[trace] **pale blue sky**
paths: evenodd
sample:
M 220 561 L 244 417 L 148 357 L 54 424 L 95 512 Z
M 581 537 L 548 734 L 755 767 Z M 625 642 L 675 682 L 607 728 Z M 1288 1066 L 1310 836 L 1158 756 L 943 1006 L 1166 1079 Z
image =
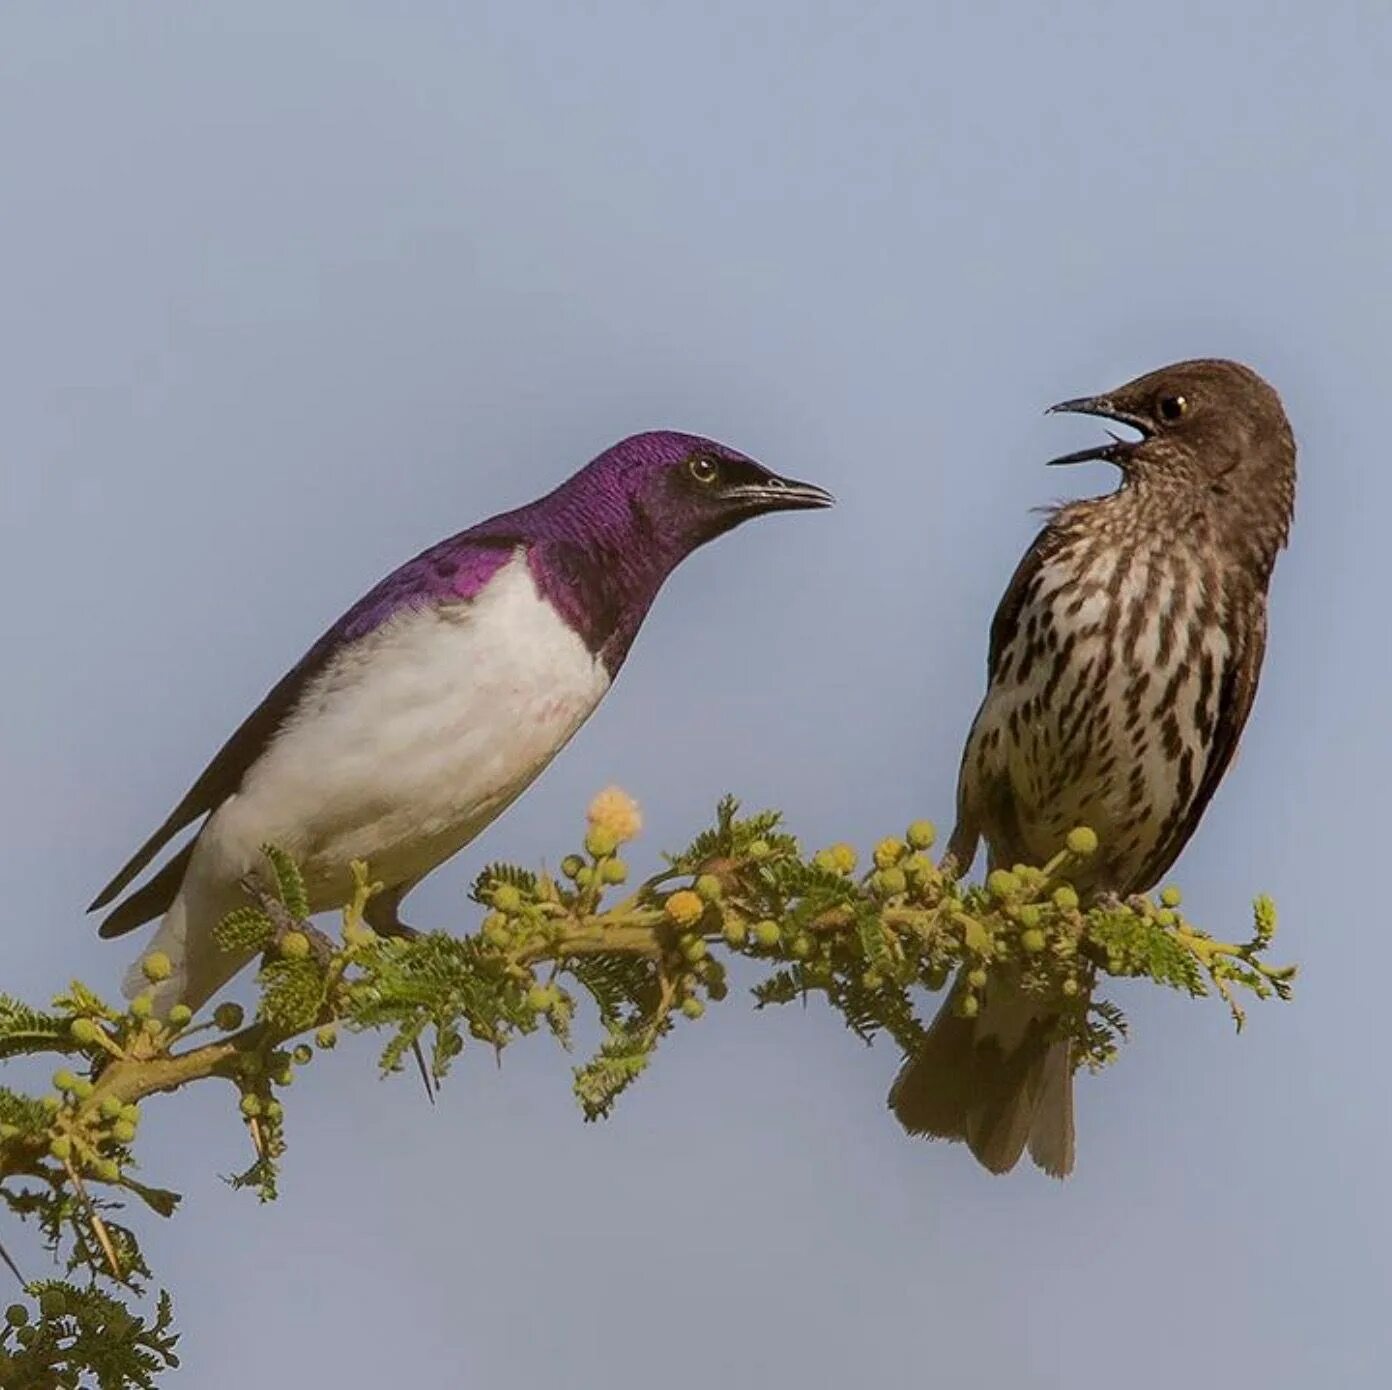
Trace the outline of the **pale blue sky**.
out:
M 1196 918 L 1240 933 L 1252 894 L 1269 890 L 1283 908 L 1279 949 L 1304 967 L 1296 1004 L 1258 1008 L 1238 1040 L 1221 1009 L 1127 988 L 1135 1041 L 1109 1075 L 1079 1081 L 1079 1172 L 1062 1187 L 1029 1170 L 991 1180 L 961 1150 L 905 1140 L 883 1107 L 895 1054 L 861 1047 L 820 1007 L 755 1018 L 738 992 L 700 1027 L 683 1028 L 607 1127 L 581 1124 L 563 1055 L 539 1040 L 463 1066 L 433 1113 L 410 1078 L 381 1085 L 361 1044 L 315 1065 L 294 1088 L 284 1202 L 266 1211 L 216 1180 L 246 1156 L 229 1097 L 217 1088 L 148 1108 L 147 1176 L 186 1191 L 186 1213 L 149 1233 L 151 1259 L 178 1296 L 189 1384 L 217 1390 L 304 1373 L 347 1390 L 397 1383 L 531 1387 L 903 1384 L 1046 1390 L 1114 1377 L 1131 1387 L 1379 1385 L 1389 1360 L 1389 929 L 1381 903 L 1388 772 L 1387 412 L 1392 301 L 1392 16 L 1383 3 L 608 3 L 12 4 L 0 11 L 0 421 L 8 671 L 0 693 L 0 852 L 9 899 L 1 984 L 40 997 L 74 974 L 113 985 L 130 949 L 98 943 L 80 909 L 304 645 L 379 575 L 432 540 L 545 490 L 613 439 L 655 425 L 707 432 L 841 496 L 837 511 L 752 524 L 689 562 L 661 597 L 610 699 L 533 792 L 412 900 L 417 921 L 469 925 L 462 888 L 487 858 L 554 859 L 571 847 L 589 793 L 618 780 L 645 803 L 644 864 L 701 824 L 721 791 L 784 807 L 808 840 L 872 839 L 923 813 L 947 821 L 959 748 L 979 697 L 990 612 L 1045 502 L 1111 486 L 1104 467 L 1051 474 L 1042 460 L 1096 438 L 1096 423 L 1044 420 L 1043 407 L 1186 355 L 1240 356 L 1282 390 L 1302 448 L 1297 528 L 1275 579 L 1270 657 L 1243 753 L 1176 873 Z

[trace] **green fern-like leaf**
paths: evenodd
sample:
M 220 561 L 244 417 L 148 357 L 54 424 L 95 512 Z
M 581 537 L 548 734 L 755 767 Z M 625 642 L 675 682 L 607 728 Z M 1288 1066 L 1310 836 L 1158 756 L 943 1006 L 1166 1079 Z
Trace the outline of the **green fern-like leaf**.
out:
M 7 995 L 0 994 L 0 1059 L 41 1052 L 69 1053 L 79 1050 L 71 1038 L 68 1019 L 38 1011 Z
M 227 913 L 214 927 L 214 937 L 219 949 L 225 952 L 252 952 L 264 949 L 271 941 L 274 931 L 274 926 L 269 916 L 259 907 L 241 906 Z
M 271 865 L 275 879 L 278 896 L 288 912 L 297 921 L 306 918 L 311 914 L 307 890 L 298 866 L 292 857 L 276 845 L 266 844 L 260 848 Z

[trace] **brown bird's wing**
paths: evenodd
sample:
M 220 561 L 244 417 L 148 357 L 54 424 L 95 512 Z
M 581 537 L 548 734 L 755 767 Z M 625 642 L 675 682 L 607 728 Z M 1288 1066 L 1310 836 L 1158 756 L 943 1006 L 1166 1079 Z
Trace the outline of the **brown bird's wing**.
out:
M 1263 606 L 1246 622 L 1228 624 L 1228 632 L 1238 643 L 1221 678 L 1218 708 L 1208 756 L 1194 794 L 1138 875 L 1132 891 L 1146 892 L 1166 873 L 1192 836 L 1216 790 L 1231 763 L 1255 699 L 1266 643 L 1266 620 Z
M 328 654 L 328 644 L 322 639 L 270 692 L 227 741 L 177 806 L 88 907 L 90 913 L 114 901 L 174 835 L 219 805 L 238 788 L 247 769 L 257 760 L 297 701 L 306 684 L 322 666 Z M 98 934 L 104 938 L 116 937 L 164 913 L 176 896 L 193 847 L 192 841 L 148 883 L 122 902 L 103 920 Z
M 1002 832 L 1014 817 L 1013 792 L 1007 780 L 983 777 L 972 763 L 978 757 L 977 733 L 990 701 L 991 687 L 1000 679 L 1004 658 L 1018 631 L 1022 612 L 1041 569 L 1066 544 L 1066 538 L 1053 523 L 1042 530 L 1020 560 L 997 607 L 991 623 L 988 653 L 988 690 L 966 741 L 959 773 L 957 797 L 957 822 L 946 851 L 953 856 L 959 872 L 967 871 L 975 857 L 978 842 L 985 826 L 999 827 Z M 1022 852 L 1003 856 L 1006 863 L 1014 863 L 1022 857 Z M 1019 832 L 1012 836 L 997 835 L 1021 844 Z

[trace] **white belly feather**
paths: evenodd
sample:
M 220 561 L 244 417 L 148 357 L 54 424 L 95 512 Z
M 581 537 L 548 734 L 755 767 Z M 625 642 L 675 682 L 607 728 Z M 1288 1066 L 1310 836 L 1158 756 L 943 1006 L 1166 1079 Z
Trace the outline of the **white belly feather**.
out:
M 193 957 L 205 957 L 203 943 L 267 841 L 286 849 L 302 865 L 315 912 L 338 906 L 347 898 L 350 861 L 366 859 L 373 875 L 390 886 L 423 876 L 471 840 L 535 779 L 590 715 L 609 687 L 609 673 L 539 593 L 521 551 L 472 602 L 400 614 L 342 653 L 309 685 L 289 720 L 247 774 L 240 789 L 214 812 L 202 832 L 179 895 L 155 946 L 187 960 L 188 979 L 175 985 L 181 997 L 207 996 L 242 963 L 219 960 L 196 970 Z

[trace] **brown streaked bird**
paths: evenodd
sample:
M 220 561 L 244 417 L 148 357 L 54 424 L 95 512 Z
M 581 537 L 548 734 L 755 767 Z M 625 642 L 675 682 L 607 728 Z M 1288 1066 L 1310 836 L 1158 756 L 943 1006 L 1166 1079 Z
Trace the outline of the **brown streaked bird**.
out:
M 1153 888 L 1190 839 L 1232 758 L 1252 706 L 1265 648 L 1267 595 L 1276 556 L 1287 540 L 1294 503 L 1296 445 L 1280 399 L 1262 377 L 1239 363 L 1209 359 L 1183 362 L 1149 373 L 1105 395 L 1066 401 L 1050 409 L 1108 417 L 1140 433 L 1052 460 L 1057 464 L 1102 459 L 1121 470 L 1116 492 L 1059 507 L 1026 553 L 1000 602 L 990 632 L 987 693 L 968 737 L 959 776 L 957 825 L 948 848 L 960 871 L 968 870 L 984 838 L 990 867 L 1045 863 L 1077 824 L 1093 827 L 1102 845 L 1076 884 L 1080 894 L 1132 894 Z M 889 1103 L 908 1132 L 966 1142 L 982 1165 L 997 1174 L 1012 1170 L 1027 1145 L 1036 1164 L 1055 1177 L 1067 1176 L 1074 1162 L 1071 1048 L 1055 1031 L 1056 1012 L 1005 982 L 990 985 L 975 1018 L 958 1017 L 950 999 L 941 1009 L 921 1050 L 907 1060 L 890 1091 Z

